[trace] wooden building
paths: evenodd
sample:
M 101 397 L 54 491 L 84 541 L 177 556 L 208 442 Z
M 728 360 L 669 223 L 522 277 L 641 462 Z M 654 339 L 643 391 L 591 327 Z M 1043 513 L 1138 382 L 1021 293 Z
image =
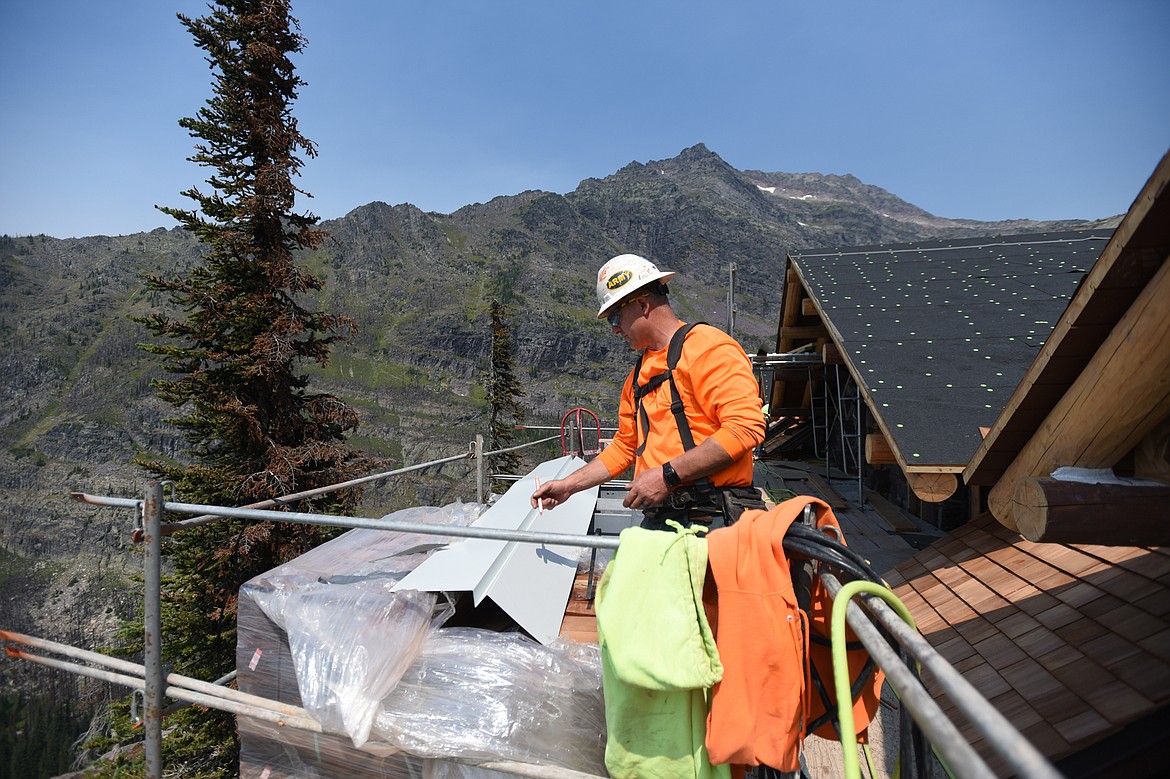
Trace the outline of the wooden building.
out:
M 1115 232 L 1027 236 L 823 252 L 791 257 L 778 343 L 780 352 L 805 344 L 826 350 L 826 372 L 836 352 L 872 418 L 870 454 L 878 453 L 896 465 L 921 500 L 966 490 L 970 519 L 885 575 L 927 639 L 1068 776 L 1163 776 L 1170 713 L 1170 207 L 1170 153 L 1161 162 Z M 783 406 L 817 398 L 816 382 L 776 382 L 772 403 Z M 944 710 L 955 711 L 939 692 Z

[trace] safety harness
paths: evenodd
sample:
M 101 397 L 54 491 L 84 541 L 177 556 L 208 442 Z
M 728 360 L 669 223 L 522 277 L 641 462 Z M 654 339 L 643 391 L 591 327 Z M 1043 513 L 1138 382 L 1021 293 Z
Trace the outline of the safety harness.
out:
M 686 336 L 697 325 L 707 325 L 703 322 L 694 322 L 678 328 L 670 339 L 667 354 L 667 367 L 665 371 L 651 377 L 645 384 L 639 385 L 637 380 L 641 370 L 644 354 L 639 354 L 631 380 L 633 387 L 633 395 L 638 414 L 638 425 L 642 436 L 641 441 L 635 453 L 641 457 L 646 447 L 649 429 L 648 416 L 643 405 L 643 398 L 657 389 L 664 381 L 669 383 L 672 401 L 671 410 L 685 451 L 695 448 L 695 444 L 685 411 L 685 407 L 673 377 L 673 373 L 679 361 Z
M 717 487 L 705 476 L 688 486 L 679 487 L 671 491 L 662 505 L 645 510 L 644 513 L 652 523 L 664 522 L 667 518 L 689 520 L 692 515 L 703 516 L 722 515 L 726 524 L 731 525 L 745 509 L 766 507 L 752 486 Z M 698 325 L 709 326 L 704 322 L 692 322 L 677 329 L 670 340 L 667 352 L 666 370 L 649 378 L 644 384 L 638 384 L 644 355 L 639 354 L 631 378 L 634 403 L 637 410 L 637 434 L 640 441 L 634 453 L 641 456 L 646 448 L 650 425 L 648 415 L 644 407 L 644 398 L 665 383 L 669 385 L 671 396 L 671 411 L 685 452 L 696 446 L 686 413 L 686 408 L 674 377 L 674 372 L 680 360 L 685 340 L 691 330 Z

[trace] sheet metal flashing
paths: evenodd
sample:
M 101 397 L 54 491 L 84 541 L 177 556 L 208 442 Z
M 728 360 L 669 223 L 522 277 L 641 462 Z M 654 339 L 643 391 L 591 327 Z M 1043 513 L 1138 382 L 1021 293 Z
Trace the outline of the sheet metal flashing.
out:
M 438 592 L 472 592 L 476 606 L 489 597 L 537 641 L 546 644 L 558 636 L 576 572 L 582 547 L 541 545 L 485 539 L 469 539 L 443 547 L 397 584 L 395 590 L 411 589 Z M 585 461 L 572 455 L 542 463 L 512 486 L 471 527 L 586 535 L 599 494 L 597 487 L 577 493 L 556 508 L 542 511 L 529 505 L 538 478 L 543 483 L 564 477 L 584 466 Z

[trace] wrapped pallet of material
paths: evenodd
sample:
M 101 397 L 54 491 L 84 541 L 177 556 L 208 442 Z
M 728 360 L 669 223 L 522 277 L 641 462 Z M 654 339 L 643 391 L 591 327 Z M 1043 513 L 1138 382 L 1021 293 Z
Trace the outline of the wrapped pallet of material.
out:
M 591 774 L 604 775 L 605 721 L 598 646 L 559 640 L 546 647 L 518 632 L 501 633 L 475 628 L 452 627 L 431 633 L 423 650 L 381 706 L 371 738 L 416 756 L 470 760 L 502 760 L 559 766 Z
M 427 633 L 450 613 L 448 603 L 434 594 L 414 592 L 390 593 L 391 586 L 449 538 L 389 531 L 354 529 L 245 584 L 240 591 L 237 631 L 237 674 L 239 689 L 277 701 L 304 707 L 326 732 L 318 734 L 294 731 L 240 716 L 241 776 L 255 769 L 274 779 L 284 776 L 421 776 L 421 760 L 402 759 L 393 748 L 371 744 L 364 748 L 379 701 L 391 689 L 421 649 Z M 481 505 L 456 503 L 443 507 L 418 507 L 390 514 L 386 520 L 466 527 L 480 514 Z
M 447 615 L 446 597 L 414 591 L 390 593 L 390 587 L 447 539 L 385 531 L 353 530 L 247 583 L 240 591 L 237 657 L 239 689 L 305 709 L 322 727 L 320 734 L 246 716 L 238 717 L 241 748 L 240 776 L 244 779 L 288 779 L 306 777 L 325 779 L 421 779 L 444 776 L 489 777 L 488 770 L 468 763 L 505 761 L 556 766 L 604 776 L 605 726 L 598 647 L 559 639 L 546 648 L 522 633 L 485 630 L 473 614 L 460 616 L 477 627 L 436 627 Z M 470 525 L 480 507 L 457 504 L 443 508 L 411 509 L 386 518 L 399 521 Z
M 390 592 L 397 579 L 376 576 L 347 578 L 343 580 L 313 579 L 296 574 L 263 578 L 249 593 L 268 617 L 287 634 L 303 708 L 328 732 L 347 734 L 356 748 L 366 743 L 380 702 L 393 688 L 421 650 L 429 630 L 441 624 L 454 610 L 450 607 L 437 608 L 439 598 L 433 593 L 413 591 Z

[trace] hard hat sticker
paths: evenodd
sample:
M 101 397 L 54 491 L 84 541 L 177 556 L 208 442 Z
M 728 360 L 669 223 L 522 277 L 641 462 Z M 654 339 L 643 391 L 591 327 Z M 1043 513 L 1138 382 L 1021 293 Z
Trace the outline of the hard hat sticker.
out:
M 612 290 L 619 288 L 632 279 L 632 272 L 628 271 L 622 271 L 612 276 L 606 283 L 607 289 Z

